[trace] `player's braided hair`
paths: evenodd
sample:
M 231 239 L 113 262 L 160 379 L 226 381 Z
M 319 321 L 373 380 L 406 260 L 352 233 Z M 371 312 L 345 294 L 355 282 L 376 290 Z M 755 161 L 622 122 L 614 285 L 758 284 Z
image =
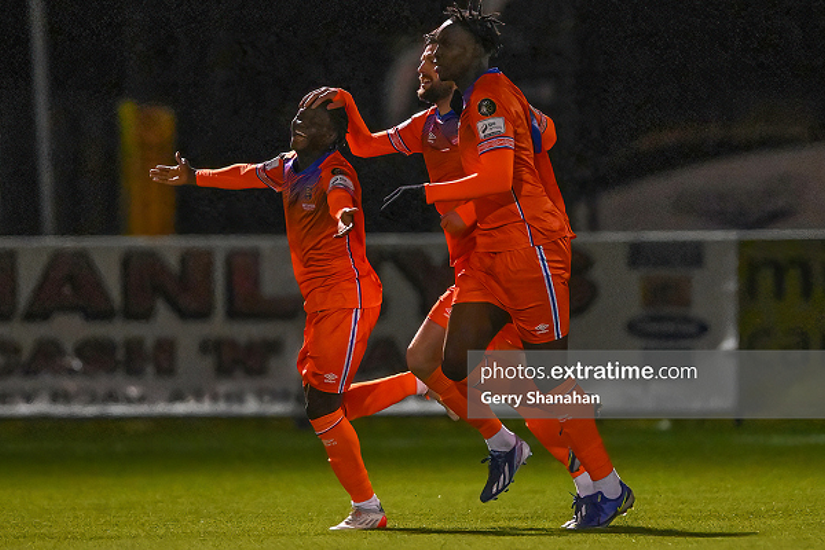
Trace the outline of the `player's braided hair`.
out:
M 483 48 L 487 54 L 493 56 L 501 50 L 500 27 L 505 24 L 497 18 L 497 14 L 482 14 L 482 0 L 470 0 L 466 9 L 460 8 L 457 3 L 446 8 L 445 13 L 455 23 L 461 25 L 473 35 Z
M 327 110 L 332 124 L 336 132 L 337 137 L 333 145 L 339 150 L 345 149 L 347 145 L 346 137 L 348 126 L 348 119 L 345 108 L 335 108 L 335 109 Z M 317 108 L 326 110 L 331 100 L 326 100 L 317 107 Z

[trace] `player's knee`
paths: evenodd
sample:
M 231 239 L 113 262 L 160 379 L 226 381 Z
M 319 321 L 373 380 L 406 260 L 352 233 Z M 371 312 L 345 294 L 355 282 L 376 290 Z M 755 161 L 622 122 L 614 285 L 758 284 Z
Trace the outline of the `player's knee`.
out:
M 425 380 L 437 369 L 441 362 L 441 357 L 433 354 L 412 343 L 408 347 L 406 353 L 406 360 L 409 370 L 417 377 L 421 380 Z
M 466 359 L 461 356 L 456 356 L 453 354 L 449 354 L 445 351 L 444 360 L 442 364 L 442 370 L 445 376 L 451 380 L 457 382 L 464 380 L 467 376 L 467 370 Z
M 308 385 L 305 391 L 305 409 L 307 416 L 310 420 L 314 420 L 330 414 L 334 412 L 342 406 L 343 394 L 336 394 L 320 391 Z

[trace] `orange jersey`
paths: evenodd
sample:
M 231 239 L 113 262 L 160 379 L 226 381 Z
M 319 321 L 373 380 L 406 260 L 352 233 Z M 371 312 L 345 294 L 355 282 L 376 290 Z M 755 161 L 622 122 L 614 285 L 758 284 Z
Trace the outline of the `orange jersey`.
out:
M 575 235 L 570 226 L 563 198 L 560 189 L 556 180 L 554 171 L 547 152 L 552 148 L 556 141 L 556 135 L 555 126 L 552 120 L 539 110 L 531 106 L 531 131 L 534 150 L 535 167 L 538 172 L 547 195 L 559 211 L 564 217 L 567 229 L 567 236 L 572 239 Z
M 494 252 L 540 245 L 572 234 L 554 175 L 545 173 L 550 162 L 536 161 L 536 153 L 544 148 L 543 139 L 534 139 L 534 126 L 541 137 L 541 126 L 549 127 L 548 119 L 531 107 L 519 89 L 497 69 L 492 69 L 480 77 L 464 94 L 464 109 L 461 115 L 459 134 L 459 150 L 465 178 L 447 182 L 427 184 L 427 202 L 473 199 L 477 218 L 476 250 Z M 554 136 L 547 136 L 548 143 L 554 141 Z
M 361 157 L 372 157 L 395 153 L 410 155 L 416 153 L 423 154 L 430 181 L 447 181 L 465 176 L 458 149 L 458 115 L 452 111 L 442 116 L 435 106 L 414 115 L 409 119 L 390 129 L 372 134 L 364 122 L 351 95 L 341 89 L 336 99 L 344 100 L 349 122 L 347 140 L 353 153 Z M 459 236 L 445 231 L 451 265 L 461 264 L 475 247 L 475 214 L 473 205 L 467 200 L 457 201 L 438 201 L 434 205 L 441 216 L 455 209 L 469 228 Z
M 332 151 L 301 171 L 296 171 L 297 156 L 294 152 L 284 153 L 269 161 L 259 164 L 239 164 L 216 170 L 198 170 L 196 181 L 199 186 L 229 189 L 271 188 L 282 193 L 286 219 L 286 226 L 295 277 L 305 301 L 304 307 L 307 312 L 341 308 L 366 308 L 380 305 L 382 290 L 380 280 L 366 258 L 364 217 L 361 207 L 361 188 L 354 169 L 338 151 Z M 344 238 L 333 238 L 338 230 L 337 214 L 343 207 L 355 207 L 354 228 Z
M 453 180 L 464 176 L 458 145 L 458 131 L 459 117 L 453 110 L 442 116 L 433 105 L 425 111 L 418 113 L 406 121 L 388 130 L 386 134 L 391 144 L 397 151 L 406 155 L 420 152 L 423 156 L 430 180 L 439 182 Z M 470 201 L 438 201 L 433 204 L 441 216 L 455 209 L 467 226 L 467 231 L 458 235 L 445 231 L 445 236 L 450 256 L 451 265 L 460 270 L 475 246 L 476 242 L 474 230 L 476 225 L 475 210 Z

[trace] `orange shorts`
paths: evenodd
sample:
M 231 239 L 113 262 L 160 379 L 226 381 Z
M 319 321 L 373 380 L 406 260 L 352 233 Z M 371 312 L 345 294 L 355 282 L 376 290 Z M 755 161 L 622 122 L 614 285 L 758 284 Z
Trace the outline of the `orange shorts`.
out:
M 428 319 L 437 324 L 446 330 L 447 328 L 457 286 L 453 285 L 446 291 L 442 295 L 431 309 L 427 316 Z M 507 323 L 494 338 L 486 349 L 493 350 L 512 350 L 523 349 L 523 345 L 517 329 L 512 323 Z
M 474 252 L 466 269 L 457 276 L 455 303 L 472 302 L 486 302 L 496 305 L 509 313 L 523 342 L 542 343 L 563 338 L 569 331 L 569 292 L 568 283 L 570 276 L 571 254 L 569 238 L 564 237 L 543 245 L 503 252 Z
M 324 392 L 333 393 L 343 393 L 348 389 L 365 353 L 369 336 L 377 321 L 380 311 L 380 305 L 371 308 L 355 309 L 333 309 L 307 313 L 303 343 L 297 361 L 297 366 L 304 383 Z

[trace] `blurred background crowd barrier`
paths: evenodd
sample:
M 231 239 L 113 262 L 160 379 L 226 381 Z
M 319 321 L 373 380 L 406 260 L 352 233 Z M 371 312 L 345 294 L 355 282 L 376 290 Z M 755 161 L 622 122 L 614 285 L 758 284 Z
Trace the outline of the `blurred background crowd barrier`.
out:
M 286 237 L 86 237 L 21 237 L 0 239 L 0 416 L 199 415 L 297 415 L 302 411 L 300 381 L 295 365 L 304 323 L 301 298 L 291 273 Z M 825 309 L 825 233 L 730 232 L 588 233 L 575 239 L 571 282 L 571 350 L 820 350 L 825 348 L 822 314 Z M 385 285 L 384 306 L 357 378 L 368 379 L 405 370 L 404 350 L 431 306 L 453 280 L 441 235 L 372 235 L 367 253 Z M 435 403 L 413 400 L 397 410 L 408 413 L 438 413 Z M 776 365 L 776 380 L 788 379 L 787 365 Z M 735 384 L 726 396 L 736 402 Z

